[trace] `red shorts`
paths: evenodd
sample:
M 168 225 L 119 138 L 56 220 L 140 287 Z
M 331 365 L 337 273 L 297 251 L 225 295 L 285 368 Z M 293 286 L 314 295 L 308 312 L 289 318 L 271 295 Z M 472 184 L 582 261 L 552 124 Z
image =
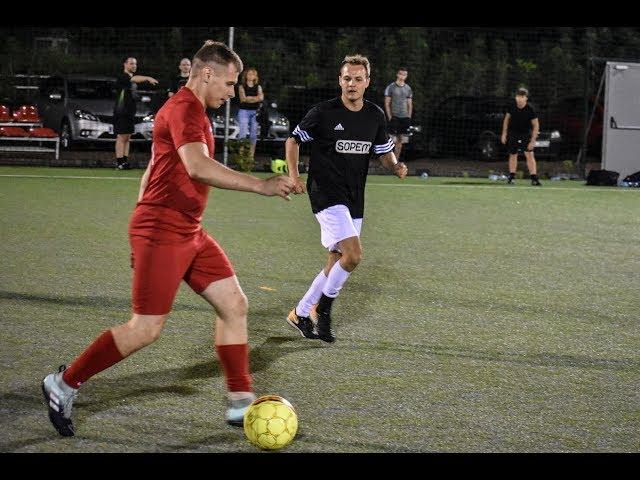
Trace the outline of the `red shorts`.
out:
M 163 315 L 169 313 L 182 279 L 197 293 L 201 293 L 213 282 L 233 276 L 235 272 L 225 253 L 215 240 L 202 229 L 199 232 L 181 241 L 163 239 L 152 236 L 130 235 L 131 253 L 131 262 L 133 270 L 132 303 L 134 313 L 145 315 Z

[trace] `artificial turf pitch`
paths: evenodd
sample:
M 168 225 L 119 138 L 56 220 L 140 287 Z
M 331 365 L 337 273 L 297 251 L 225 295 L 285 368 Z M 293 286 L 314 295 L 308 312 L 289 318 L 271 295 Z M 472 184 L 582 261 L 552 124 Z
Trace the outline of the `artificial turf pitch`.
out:
M 284 319 L 324 264 L 326 255 L 319 241 L 319 228 L 305 195 L 294 197 L 291 202 L 246 193 L 212 190 L 202 224 L 227 251 L 249 301 L 250 362 L 257 394 L 281 394 L 296 406 L 300 426 L 296 439 L 284 452 L 640 452 L 640 323 L 638 315 L 640 275 L 640 190 L 583 186 L 583 182 L 547 182 L 539 189 L 522 180 L 512 187 L 481 179 L 369 177 L 362 239 L 365 257 L 334 304 L 335 344 L 303 339 Z M 141 171 L 118 172 L 98 169 L 0 167 L 0 362 L 0 452 L 255 452 L 240 430 L 223 423 L 225 382 L 212 345 L 213 314 L 209 306 L 183 283 L 161 339 L 85 383 L 74 407 L 75 438 L 60 438 L 49 423 L 39 386 L 43 376 L 76 357 L 101 331 L 129 319 L 131 277 L 127 224 L 137 196 Z

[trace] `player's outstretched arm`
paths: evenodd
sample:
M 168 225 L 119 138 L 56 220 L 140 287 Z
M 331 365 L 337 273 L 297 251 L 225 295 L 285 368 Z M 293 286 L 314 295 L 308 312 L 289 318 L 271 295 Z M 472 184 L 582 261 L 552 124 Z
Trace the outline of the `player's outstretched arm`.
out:
M 256 177 L 232 170 L 209 157 L 206 144 L 199 142 L 193 142 L 181 146 L 177 151 L 190 177 L 195 180 L 219 188 L 257 193 L 268 196 L 279 196 L 287 200 L 293 187 L 293 182 L 288 176 L 275 176 L 264 180 Z
M 406 177 L 408 170 L 406 166 L 403 162 L 398 162 L 393 151 L 380 155 L 380 160 L 383 166 L 394 173 L 394 174 L 400 178 Z
M 301 194 L 306 193 L 306 185 L 300 178 L 298 166 L 299 160 L 299 144 L 290 136 L 285 143 L 285 156 L 290 177 L 294 183 L 292 190 L 294 194 Z
M 134 75 L 131 79 L 134 83 L 138 83 L 147 82 L 151 83 L 153 85 L 157 85 L 158 81 L 154 78 L 149 76 L 138 75 Z

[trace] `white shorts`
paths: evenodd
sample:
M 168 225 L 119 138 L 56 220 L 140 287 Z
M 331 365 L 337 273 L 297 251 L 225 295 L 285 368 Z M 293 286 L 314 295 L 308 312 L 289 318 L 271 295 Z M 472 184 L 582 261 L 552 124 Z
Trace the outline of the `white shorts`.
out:
M 338 242 L 344 239 L 360 235 L 363 218 L 357 218 L 355 219 L 351 217 L 349 210 L 345 205 L 334 205 L 319 212 L 315 215 L 321 227 L 321 242 L 323 246 L 331 251 L 335 251 L 340 252 Z

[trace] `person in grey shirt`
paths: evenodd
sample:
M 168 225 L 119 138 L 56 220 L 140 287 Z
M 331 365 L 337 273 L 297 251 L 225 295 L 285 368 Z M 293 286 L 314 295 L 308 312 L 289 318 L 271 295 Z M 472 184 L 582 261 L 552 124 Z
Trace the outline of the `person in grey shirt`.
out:
M 396 80 L 387 86 L 384 93 L 385 99 L 384 105 L 386 114 L 389 121 L 389 132 L 395 144 L 395 157 L 399 159 L 403 143 L 408 143 L 409 138 L 407 131 L 411 124 L 411 119 L 413 107 L 412 98 L 413 95 L 411 87 L 405 82 L 408 74 L 407 68 L 401 66 L 397 71 Z

